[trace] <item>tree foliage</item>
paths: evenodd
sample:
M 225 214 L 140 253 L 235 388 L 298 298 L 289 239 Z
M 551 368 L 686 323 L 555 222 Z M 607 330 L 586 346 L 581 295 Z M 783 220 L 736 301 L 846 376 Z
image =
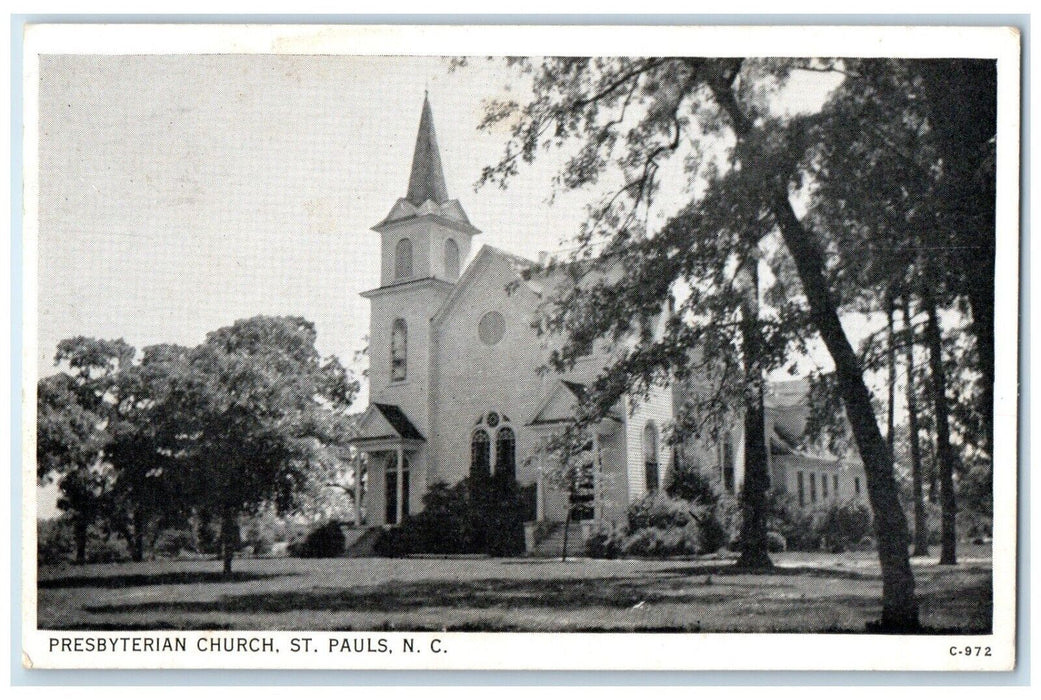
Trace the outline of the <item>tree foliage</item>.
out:
M 257 316 L 210 333 L 205 342 L 191 349 L 170 344 L 147 347 L 137 359 L 135 350 L 121 341 L 76 338 L 61 342 L 56 359 L 74 371 L 45 378 L 39 383 L 38 474 L 41 481 L 58 477 L 64 495 L 58 506 L 82 514 L 87 526 L 100 519 L 108 529 L 125 538 L 134 558 L 138 560 L 164 527 L 185 527 L 192 512 L 204 522 L 216 517 L 221 526 L 221 542 L 226 572 L 238 543 L 238 518 L 272 506 L 285 512 L 327 475 L 334 461 L 348 459 L 346 441 L 350 425 L 344 413 L 358 391 L 357 381 L 335 358 L 323 358 L 316 352 L 314 326 L 302 318 Z
M 531 84 L 533 97 L 525 104 L 503 100 L 489 104 L 484 125 L 510 124 L 510 137 L 500 161 L 484 169 L 480 182 L 502 185 L 545 150 L 567 148 L 570 156 L 555 183 L 560 190 L 598 186 L 608 194 L 590 208 L 573 252 L 531 274 L 567 270 L 578 283 L 547 303 L 539 329 L 572 339 L 549 359 L 553 369 L 569 369 L 583 349 L 598 338 L 609 342 L 613 362 L 595 381 L 579 423 L 601 419 L 623 394 L 645 395 L 650 387 L 697 378 L 698 388 L 676 427 L 695 434 L 734 403 L 750 373 L 741 367 L 738 328 L 742 297 L 736 274 L 745 259 L 767 259 L 777 286 L 763 295 L 772 304 L 759 323 L 763 339 L 758 360 L 763 371 L 783 366 L 787 355 L 819 339 L 832 358 L 834 387 L 865 465 L 883 573 L 883 629 L 910 629 L 918 626 L 913 577 L 907 555 L 909 535 L 899 500 L 890 451 L 878 427 L 863 363 L 842 326 L 840 314 L 878 309 L 898 279 L 909 280 L 907 263 L 923 245 L 958 251 L 965 227 L 936 225 L 961 218 L 974 223 L 973 235 L 994 238 L 986 224 L 986 196 L 969 198 L 979 206 L 968 214 L 951 198 L 968 180 L 963 168 L 986 163 L 985 147 L 958 148 L 947 136 L 967 110 L 942 106 L 935 88 L 971 74 L 970 101 L 988 102 L 986 68 L 954 62 L 945 77 L 936 64 L 894 60 L 655 58 L 510 59 Z M 833 77 L 831 99 L 808 113 L 785 113 L 780 95 L 796 70 Z M 679 194 L 662 204 L 655 198 L 666 185 Z M 655 333 L 654 318 L 667 316 L 664 332 Z M 971 131 L 982 138 L 994 131 L 986 126 Z M 949 279 L 928 281 L 939 292 Z

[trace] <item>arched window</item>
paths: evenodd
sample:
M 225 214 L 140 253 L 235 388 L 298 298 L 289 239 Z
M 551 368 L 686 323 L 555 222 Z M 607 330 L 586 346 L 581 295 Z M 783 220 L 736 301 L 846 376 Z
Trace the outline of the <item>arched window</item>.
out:
M 487 478 L 490 474 L 490 465 L 491 461 L 490 448 L 491 446 L 488 434 L 484 429 L 479 429 L 474 431 L 471 442 L 471 465 L 470 472 L 471 476 L 478 479 Z
M 512 480 L 516 478 L 515 435 L 511 427 L 504 427 L 497 433 L 496 448 L 496 459 L 495 472 L 497 477 L 506 480 Z
M 410 279 L 413 275 L 413 247 L 409 238 L 401 238 L 396 245 L 395 258 L 395 280 L 398 281 Z
M 645 467 L 645 473 L 646 487 L 648 491 L 656 491 L 659 487 L 658 450 L 658 432 L 656 427 L 653 422 L 648 422 L 645 426 L 643 433 L 643 451 Z
M 444 261 L 445 275 L 447 279 L 453 281 L 458 278 L 460 269 L 460 254 L 458 244 L 450 238 L 445 241 L 444 248 Z
M 391 381 L 405 381 L 407 374 L 407 327 L 405 321 L 399 318 L 394 321 L 392 326 L 391 341 Z

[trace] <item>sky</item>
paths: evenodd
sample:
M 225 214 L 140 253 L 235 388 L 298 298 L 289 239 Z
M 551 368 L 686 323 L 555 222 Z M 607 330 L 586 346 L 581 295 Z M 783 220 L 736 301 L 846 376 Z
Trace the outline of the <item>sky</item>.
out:
M 156 343 L 199 344 L 207 332 L 257 314 L 300 315 L 316 323 L 318 350 L 351 365 L 368 332 L 368 303 L 358 293 L 379 286 L 379 235 L 370 230 L 406 192 L 411 158 L 425 90 L 429 95 L 450 197 L 459 199 L 472 222 L 481 230 L 470 257 L 485 243 L 534 259 L 542 250 L 555 251 L 578 231 L 586 207 L 601 191 L 578 191 L 548 200 L 564 154 L 540 155 L 534 166 L 523 167 L 505 191 L 492 185 L 473 191 L 482 168 L 497 161 L 509 135 L 503 131 L 478 132 L 485 99 L 527 99 L 526 85 L 500 63 L 477 59 L 453 72 L 441 57 L 258 55 L 42 55 L 40 71 L 39 327 L 38 364 L 41 375 L 55 371 L 53 357 L 58 340 L 77 335 L 122 339 L 139 348 Z M 819 74 L 795 77 L 783 100 L 788 110 L 818 106 L 828 85 Z M 356 406 L 368 403 L 364 389 Z
M 519 174 L 505 191 L 493 186 L 473 191 L 482 168 L 498 160 L 508 135 L 504 131 L 477 132 L 485 99 L 526 96 L 525 85 L 498 62 L 476 60 L 453 72 L 441 57 L 255 55 L 67 56 L 42 57 L 40 95 L 39 367 L 42 374 L 52 370 L 56 342 L 74 335 L 121 338 L 139 348 L 161 342 L 197 345 L 207 332 L 257 314 L 299 314 L 317 324 L 319 350 L 350 363 L 368 331 L 368 304 L 358 293 L 378 285 L 379 235 L 370 230 L 405 193 L 424 91 L 429 93 L 450 196 L 459 199 L 473 223 L 483 231 L 474 245 L 489 244 L 532 258 L 574 236 L 596 191 L 568 193 L 549 202 L 551 180 L 563 161 L 561 154 L 543 155 Z M 786 99 L 793 105 L 820 103 L 820 77 L 795 82 Z
M 482 234 L 475 240 L 533 258 L 577 231 L 586 198 L 571 195 L 547 204 L 558 159 L 525 171 L 505 192 L 494 186 L 473 192 L 482 167 L 497 161 L 506 140 L 504 133 L 477 133 L 483 99 L 506 94 L 510 76 L 498 66 L 482 61 L 452 73 L 440 57 L 227 56 L 60 56 L 44 58 L 41 65 L 40 233 L 38 357 L 41 373 L 52 367 L 56 342 L 72 335 L 119 337 L 140 348 L 159 341 L 196 345 L 210 331 L 255 314 L 300 314 L 317 324 L 319 350 L 349 364 L 368 331 L 368 302 L 357 295 L 378 285 L 379 235 L 370 230 L 405 193 L 424 91 L 429 91 L 450 196 L 458 199 Z

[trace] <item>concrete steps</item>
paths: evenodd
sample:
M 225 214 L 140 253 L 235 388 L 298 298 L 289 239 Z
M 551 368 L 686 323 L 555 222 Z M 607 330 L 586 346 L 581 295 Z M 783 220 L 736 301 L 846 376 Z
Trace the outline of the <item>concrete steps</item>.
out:
M 565 524 L 561 522 L 543 524 L 542 528 L 549 528 L 547 533 L 544 529 L 544 534 L 527 553 L 529 557 L 544 558 L 558 558 L 562 556 L 564 541 L 564 530 Z M 583 556 L 585 552 L 583 529 L 582 522 L 573 522 L 569 525 L 567 548 L 567 556 Z
M 376 556 L 374 550 L 374 546 L 382 529 L 377 527 L 359 528 L 352 527 L 343 529 L 346 541 L 345 550 L 343 556 L 349 558 L 367 558 Z

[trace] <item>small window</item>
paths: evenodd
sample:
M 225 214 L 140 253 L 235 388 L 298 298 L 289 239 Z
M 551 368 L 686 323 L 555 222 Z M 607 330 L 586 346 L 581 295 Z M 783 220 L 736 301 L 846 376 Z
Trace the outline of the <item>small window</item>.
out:
M 859 477 L 855 477 L 854 479 L 855 495 L 859 497 L 861 494 L 861 483 Z
M 827 500 L 829 496 L 829 488 L 828 479 L 826 474 L 822 474 L 821 477 L 822 499 Z
M 395 281 L 400 281 L 409 279 L 413 277 L 413 247 L 410 239 L 406 238 L 402 238 L 397 242 L 395 253 Z
M 496 311 L 490 311 L 480 318 L 478 329 L 478 334 L 482 343 L 489 346 L 494 345 L 501 341 L 504 336 L 505 328 L 505 320 L 502 314 Z
M 817 488 L 816 473 L 811 471 L 809 475 L 810 493 L 810 503 L 816 503 L 817 499 Z
M 471 476 L 477 479 L 482 479 L 487 478 L 490 474 L 491 457 L 490 450 L 491 445 L 488 433 L 482 429 L 478 429 L 473 433 L 471 443 L 471 465 L 470 472 Z
M 444 261 L 445 275 L 448 280 L 453 281 L 458 278 L 460 269 L 460 254 L 458 244 L 450 238 L 445 241 L 444 248 Z
M 643 433 L 643 450 L 645 469 L 645 480 L 646 488 L 648 492 L 656 491 L 659 487 L 658 446 L 658 433 L 656 427 L 653 422 L 649 422 L 645 426 Z
M 796 473 L 798 497 L 800 507 L 805 506 L 805 494 L 804 473 L 800 471 Z
M 837 499 L 839 496 L 839 479 L 838 475 L 833 475 L 833 494 Z
M 407 326 L 404 320 L 399 318 L 394 321 L 392 326 L 391 341 L 391 381 L 405 381 L 407 374 Z

